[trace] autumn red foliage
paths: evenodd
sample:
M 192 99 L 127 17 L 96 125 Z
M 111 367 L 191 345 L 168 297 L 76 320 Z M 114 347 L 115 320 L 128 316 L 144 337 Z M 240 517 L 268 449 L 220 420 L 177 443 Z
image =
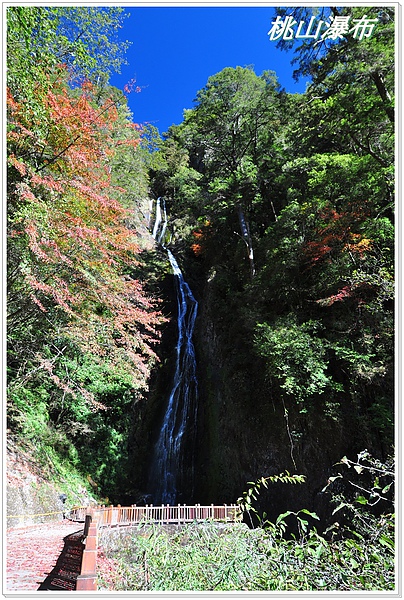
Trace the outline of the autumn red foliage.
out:
M 325 260 L 331 261 L 333 255 L 337 255 L 341 252 L 355 252 L 359 257 L 363 257 L 364 253 L 370 250 L 372 246 L 372 240 L 366 238 L 363 234 L 355 233 L 355 230 L 358 226 L 368 215 L 368 210 L 347 210 L 342 212 L 338 212 L 333 208 L 329 207 L 321 212 L 319 216 L 320 220 L 320 225 L 316 228 L 312 237 L 314 238 L 306 243 L 304 250 L 305 255 L 309 261 L 311 267 Z
M 97 105 L 93 84 L 85 81 L 80 89 L 71 90 L 65 82 L 66 76 L 61 69 L 60 77 L 47 90 L 39 89 L 43 110 L 40 122 L 25 104 L 17 102 L 8 89 L 7 98 L 8 115 L 10 239 L 18 238 L 20 243 L 20 262 L 18 266 L 23 282 L 24 292 L 43 314 L 61 310 L 66 319 L 66 329 L 85 350 L 118 363 L 124 354 L 135 381 L 144 383 L 148 373 L 148 362 L 156 358 L 153 346 L 158 338 L 158 328 L 161 318 L 154 301 L 146 295 L 140 282 L 131 275 L 132 268 L 138 264 L 140 250 L 136 231 L 127 227 L 133 210 L 124 207 L 116 198 L 118 191 L 121 195 L 125 190 L 112 185 L 110 163 L 119 145 L 135 147 L 139 144 L 139 133 L 133 123 L 120 123 L 116 102 L 110 97 Z

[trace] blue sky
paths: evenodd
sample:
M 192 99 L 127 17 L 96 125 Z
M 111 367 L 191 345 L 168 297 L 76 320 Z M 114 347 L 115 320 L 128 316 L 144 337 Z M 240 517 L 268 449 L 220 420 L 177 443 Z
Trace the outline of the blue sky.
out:
M 122 67 L 122 74 L 113 76 L 110 83 L 121 89 L 133 77 L 142 89 L 141 93 L 131 93 L 128 98 L 134 121 L 139 123 L 152 122 L 163 134 L 171 124 L 178 124 L 182 121 L 184 108 L 193 108 L 197 91 L 204 87 L 209 77 L 227 67 L 252 66 L 259 76 L 264 70 L 275 70 L 281 85 L 289 92 L 304 92 L 306 85 L 305 81 L 294 82 L 292 76 L 293 68 L 290 63 L 293 55 L 276 49 L 275 42 L 270 41 L 267 34 L 274 16 L 274 8 L 270 6 L 256 7 L 196 7 L 151 6 L 147 7 L 125 7 L 130 14 L 120 34 L 121 38 L 133 42 L 126 56 L 129 64 Z

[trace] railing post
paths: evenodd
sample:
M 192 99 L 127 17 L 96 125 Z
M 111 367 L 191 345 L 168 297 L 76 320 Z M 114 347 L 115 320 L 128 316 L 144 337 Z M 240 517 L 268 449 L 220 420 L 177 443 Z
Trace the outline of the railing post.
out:
M 231 504 L 231 508 L 230 519 L 232 522 L 236 522 L 237 520 L 237 505 L 235 504 Z
M 96 571 L 97 545 L 98 545 L 97 530 L 97 522 L 92 520 L 91 515 L 86 515 L 85 533 L 87 533 L 85 540 L 85 547 L 83 553 L 80 574 L 77 578 L 76 585 L 76 590 L 82 591 L 80 590 L 92 591 L 97 590 Z
M 85 517 L 85 522 L 83 536 L 85 539 L 88 535 L 89 528 L 92 520 L 92 516 L 89 514 L 88 513 Z

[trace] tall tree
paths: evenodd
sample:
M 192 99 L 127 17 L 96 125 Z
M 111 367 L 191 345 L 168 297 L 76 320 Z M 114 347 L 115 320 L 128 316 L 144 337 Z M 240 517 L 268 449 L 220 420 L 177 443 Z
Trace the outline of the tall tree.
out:
M 118 423 L 117 415 L 124 415 L 146 390 L 151 366 L 157 358 L 155 352 L 161 318 L 157 304 L 146 292 L 136 273 L 140 255 L 141 202 L 147 192 L 147 176 L 137 154 L 140 141 L 139 128 L 132 121 L 124 96 L 116 89 L 98 86 L 85 77 L 96 64 L 83 58 L 81 82 L 73 81 L 71 67 L 59 64 L 60 57 L 55 55 L 67 41 L 58 31 L 71 16 L 71 11 L 28 8 L 10 12 L 8 25 L 9 45 L 8 49 L 9 85 L 7 92 L 8 143 L 7 178 L 8 204 L 8 326 L 9 378 L 8 415 L 12 429 L 22 431 L 27 438 L 46 436 L 47 427 L 53 427 L 76 443 L 80 434 L 105 436 L 97 461 L 103 463 L 103 452 L 120 456 L 116 446 L 126 447 L 122 431 L 127 425 L 127 417 Z M 124 162 L 137 161 L 138 171 L 132 181 L 118 176 Z M 25 57 L 26 71 L 19 76 L 24 42 L 34 50 Z M 100 22 L 113 17 L 113 11 L 98 9 Z M 40 35 L 35 39 L 36 26 Z
M 206 216 L 212 216 L 210 233 L 221 226 L 220 242 L 195 220 L 197 243 L 192 245 L 200 256 L 202 246 L 206 251 L 206 264 L 219 274 L 210 285 L 217 290 L 217 307 L 224 300 L 232 312 L 229 329 L 235 321 L 254 331 L 252 345 L 246 333 L 240 343 L 238 327 L 234 337 L 247 356 L 256 351 L 266 363 L 272 392 L 300 411 L 319 409 L 326 419 L 342 419 L 349 406 L 355 406 L 355 419 L 365 415 L 366 426 L 379 433 L 388 446 L 391 442 L 393 384 L 394 212 L 394 123 L 393 115 L 394 47 L 394 12 L 365 8 L 369 18 L 378 20 L 372 36 L 359 39 L 304 41 L 296 56 L 300 72 L 313 78 L 305 94 L 285 95 L 268 75 L 258 77 L 249 69 L 227 69 L 210 78 L 207 85 L 197 94 L 196 108 L 185 113 L 183 123 L 168 133 L 178 143 L 177 154 L 184 148 L 189 152 L 189 163 L 203 175 L 198 182 Z M 254 281 L 242 285 L 235 275 L 240 255 L 231 251 L 224 232 L 235 226 L 234 215 L 237 211 L 247 249 L 254 245 Z M 359 20 L 365 12 L 362 8 L 319 8 L 318 18 L 341 17 Z M 314 15 L 317 9 L 285 8 L 280 14 L 292 13 L 297 23 Z M 192 207 L 184 200 L 183 214 Z M 285 356 L 285 338 L 291 347 Z
M 117 33 L 128 15 L 121 7 L 26 7 L 12 6 L 7 9 L 7 41 L 8 85 L 15 96 L 17 90 L 28 97 L 28 92 L 38 82 L 37 78 L 42 78 L 58 64 L 63 64 L 69 69 L 71 81 L 82 81 L 85 77 L 100 86 L 107 83 L 111 73 L 119 72 L 121 65 L 125 63 L 124 55 L 130 43 L 118 40 Z
M 191 154 L 191 163 L 196 160 L 203 172 L 205 181 L 209 181 L 209 190 L 212 198 L 211 206 L 214 210 L 221 207 L 229 208 L 236 212 L 239 223 L 241 237 L 246 246 L 251 275 L 255 275 L 253 244 L 249 221 L 249 213 L 258 194 L 257 170 L 261 155 L 260 140 L 271 119 L 276 120 L 275 96 L 278 86 L 274 73 L 266 72 L 259 78 L 251 68 L 228 68 L 209 78 L 206 86 L 198 92 L 196 99 L 196 108 L 186 114 L 184 125 L 184 134 Z
M 321 339 L 326 341 L 329 372 L 334 373 L 338 383 L 344 380 L 345 397 L 333 393 L 336 404 L 347 397 L 366 406 L 367 416 L 379 430 L 390 431 L 385 438 L 391 441 L 393 370 L 394 227 L 394 120 L 393 115 L 394 39 L 393 16 L 390 10 L 378 23 L 372 36 L 364 39 L 326 40 L 318 44 L 304 42 L 297 53 L 296 60 L 300 66 L 297 74 L 310 74 L 313 80 L 306 93 L 297 99 L 295 114 L 284 132 L 289 157 L 277 174 L 277 188 L 284 188 L 286 201 L 276 223 L 269 228 L 263 238 L 260 252 L 264 250 L 265 258 L 254 297 L 258 299 L 260 283 L 267 289 L 262 297 L 267 310 L 279 313 L 271 325 L 273 342 L 292 314 L 300 316 L 303 332 L 309 316 L 321 323 Z M 266 347 L 270 371 L 281 377 L 277 360 L 282 348 L 281 338 L 270 347 L 268 331 L 258 329 L 259 347 Z M 359 19 L 365 10 L 348 8 L 334 10 L 335 15 Z M 311 9 L 295 9 L 292 13 L 296 22 L 311 15 Z M 370 9 L 365 12 L 372 18 L 378 18 L 379 11 Z M 378 85 L 382 79 L 385 91 Z M 291 14 L 286 8 L 281 14 Z

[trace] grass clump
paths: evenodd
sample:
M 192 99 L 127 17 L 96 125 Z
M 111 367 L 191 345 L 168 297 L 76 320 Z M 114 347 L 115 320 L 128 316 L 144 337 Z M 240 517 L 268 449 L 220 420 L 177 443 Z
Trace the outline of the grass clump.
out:
M 100 529 L 99 589 L 123 591 L 374 591 L 395 590 L 394 489 L 394 461 L 390 456 L 384 464 L 364 450 L 353 460 L 344 457 L 334 466 L 339 470 L 335 476 L 330 477 L 323 491 L 335 508 L 331 514 L 338 519 L 321 534 L 315 529 L 320 520 L 317 514 L 305 509 L 284 512 L 273 522 L 267 520 L 265 512 L 261 515 L 254 504 L 263 488 L 268 489 L 270 483 L 304 483 L 304 476 L 286 474 L 264 477 L 249 483 L 249 488 L 238 500 L 240 514 L 252 524 L 258 521 L 260 527 L 249 529 L 244 523 L 224 524 L 211 521 L 195 522 L 181 526 L 163 526 L 151 523 L 144 523 L 129 529 Z
M 394 590 L 394 553 L 390 545 L 376 540 L 366 545 L 355 539 L 327 541 L 312 528 L 301 532 L 301 536 L 288 539 L 283 536 L 285 528 L 280 520 L 276 528 L 252 529 L 241 523 L 225 526 L 206 521 L 202 524 L 193 523 L 171 529 L 153 524 L 143 525 L 127 530 L 101 530 L 100 535 L 100 544 L 110 569 L 112 559 L 115 571 L 111 581 L 111 573 L 99 572 L 99 589 L 122 591 L 268 591 L 339 590 Z

